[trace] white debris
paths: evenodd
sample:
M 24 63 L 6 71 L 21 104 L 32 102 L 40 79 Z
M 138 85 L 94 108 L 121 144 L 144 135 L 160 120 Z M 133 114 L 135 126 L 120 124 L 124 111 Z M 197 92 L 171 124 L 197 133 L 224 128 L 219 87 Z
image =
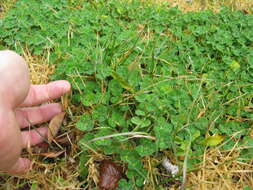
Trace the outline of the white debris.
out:
M 180 168 L 176 165 L 173 165 L 168 158 L 164 158 L 162 162 L 162 166 L 166 169 L 167 172 L 171 173 L 173 177 L 178 173 L 179 169 Z

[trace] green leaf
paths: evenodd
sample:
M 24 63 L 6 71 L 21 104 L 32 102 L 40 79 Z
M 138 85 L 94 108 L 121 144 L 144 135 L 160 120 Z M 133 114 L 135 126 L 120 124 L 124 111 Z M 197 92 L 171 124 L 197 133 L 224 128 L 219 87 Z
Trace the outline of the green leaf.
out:
M 80 174 L 82 178 L 86 178 L 88 176 L 89 172 L 87 167 L 85 167 L 86 163 L 89 159 L 89 158 L 86 153 L 82 153 L 80 156 L 79 165 L 80 170 Z
M 142 161 L 141 163 L 141 158 L 137 152 L 138 151 L 132 150 L 124 149 L 126 150 L 122 150 L 122 153 L 121 151 L 120 156 L 121 160 L 127 163 L 128 163 L 128 168 L 131 169 L 137 170 L 142 168 L 143 166 Z
M 240 65 L 237 61 L 233 60 L 231 64 L 229 65 L 231 69 L 235 70 L 239 70 L 240 69 Z
M 221 135 L 217 134 L 214 135 L 209 137 L 208 137 L 205 139 L 204 144 L 207 146 L 216 146 L 220 144 L 222 141 L 223 143 L 223 141 L 225 137 Z
M 83 114 L 80 118 L 76 125 L 77 128 L 82 131 L 89 131 L 93 129 L 94 125 L 94 121 L 92 119 L 90 114 Z
M 154 129 L 155 134 L 156 138 L 156 143 L 161 150 L 165 149 L 171 146 L 172 142 L 172 133 L 173 127 L 170 123 L 166 122 L 165 118 L 161 117 L 158 117 L 155 124 Z
M 136 150 L 141 157 L 151 155 L 155 152 L 157 151 L 156 146 L 157 145 L 153 142 L 149 142 L 151 143 L 145 143 L 147 144 L 137 146 L 135 150 Z
M 86 106 L 91 106 L 98 103 L 101 96 L 101 94 L 99 93 L 88 93 L 84 95 L 81 100 L 82 100 L 83 105 Z
M 108 107 L 104 105 L 98 105 L 94 108 L 96 109 L 93 109 L 92 114 L 92 119 L 97 121 L 101 123 L 107 120 L 109 115 L 109 107 Z
M 114 71 L 112 71 L 112 74 L 111 74 L 114 79 L 118 82 L 120 82 L 118 83 L 122 86 L 121 87 L 131 92 L 133 92 L 133 87 L 122 77 Z
M 115 96 L 120 97 L 120 96 L 123 91 L 123 89 L 119 83 L 114 79 L 110 81 L 109 84 L 109 88 L 113 96 Z
M 141 125 L 142 124 L 142 120 L 138 117 L 133 117 L 132 119 L 131 117 L 131 122 L 137 125 Z
M 244 188 L 243 186 L 243 190 L 251 190 L 253 189 L 249 186 L 245 186 Z
M 81 147 L 83 151 L 89 150 L 90 149 L 94 149 L 94 146 L 91 142 L 90 144 L 90 140 L 91 140 L 94 138 L 94 134 L 90 133 L 86 133 L 81 139 L 79 142 L 79 144 Z
M 117 190 L 133 190 L 134 188 L 134 184 L 130 181 L 125 180 L 127 179 L 121 179 L 119 182 L 119 188 L 118 186 Z
M 111 138 L 104 138 L 104 139 L 101 137 L 107 136 L 113 134 L 113 131 L 111 129 L 107 128 L 101 128 L 103 129 L 99 129 L 99 130 L 96 134 L 96 138 L 102 138 L 102 139 L 94 141 L 93 144 L 94 144 L 99 147 L 100 146 L 105 146 L 110 147 L 113 142 L 113 139 Z
M 136 115 L 141 116 L 145 116 L 146 115 L 144 111 L 140 110 L 137 110 L 135 111 Z
M 152 122 L 148 119 L 144 119 L 146 118 L 142 119 L 138 117 L 133 117 L 132 119 L 131 117 L 131 122 L 135 124 L 141 128 L 143 128 L 149 126 L 151 123 Z

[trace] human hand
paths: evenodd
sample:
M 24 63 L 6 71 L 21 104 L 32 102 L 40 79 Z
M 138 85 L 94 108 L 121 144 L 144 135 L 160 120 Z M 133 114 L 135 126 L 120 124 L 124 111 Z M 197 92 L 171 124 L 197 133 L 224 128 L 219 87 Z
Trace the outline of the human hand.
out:
M 70 90 L 71 87 L 68 81 L 58 81 L 52 82 L 46 85 L 30 85 L 29 78 L 29 71 L 25 62 L 22 57 L 11 51 L 0 51 L 0 171 L 10 174 L 23 174 L 31 168 L 31 162 L 29 159 L 20 157 L 22 149 L 31 145 L 35 145 L 43 141 L 47 134 L 48 128 L 44 126 L 36 129 L 28 130 L 22 130 L 27 129 L 30 124 L 35 125 L 48 121 L 55 115 L 63 111 L 60 104 L 55 103 L 38 106 L 39 105 L 50 100 L 58 98 Z

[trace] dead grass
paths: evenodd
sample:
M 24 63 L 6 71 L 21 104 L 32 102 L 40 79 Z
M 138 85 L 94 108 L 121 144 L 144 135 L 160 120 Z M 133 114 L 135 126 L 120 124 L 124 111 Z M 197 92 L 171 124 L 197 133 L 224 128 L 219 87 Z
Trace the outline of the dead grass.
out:
M 55 67 L 55 65 L 51 64 L 51 65 L 49 64 L 48 55 L 41 57 L 32 56 L 29 51 L 28 48 L 24 48 L 26 49 L 23 49 L 23 56 L 28 64 L 29 65 L 31 82 L 33 84 L 44 84 L 49 82 L 49 76 L 54 73 Z
M 5 14 L 14 4 L 17 0 L 0 0 L 0 18 L 2 18 Z
M 251 0 L 153 0 L 154 2 L 159 3 L 168 2 L 170 7 L 179 6 L 181 10 L 185 12 L 194 11 L 199 11 L 208 9 L 216 12 L 220 10 L 221 6 L 226 6 L 230 7 L 234 10 L 243 10 L 247 12 L 248 13 L 253 13 L 253 1 Z
M 239 159 L 239 152 L 234 150 L 228 151 L 221 151 L 218 148 L 212 149 L 206 151 L 203 160 L 204 160 L 200 167 L 199 171 L 189 173 L 188 178 L 187 189 L 191 189 L 206 190 L 210 189 L 215 190 L 238 190 L 242 189 L 247 186 L 253 188 L 253 165 L 248 162 L 243 162 L 243 160 Z

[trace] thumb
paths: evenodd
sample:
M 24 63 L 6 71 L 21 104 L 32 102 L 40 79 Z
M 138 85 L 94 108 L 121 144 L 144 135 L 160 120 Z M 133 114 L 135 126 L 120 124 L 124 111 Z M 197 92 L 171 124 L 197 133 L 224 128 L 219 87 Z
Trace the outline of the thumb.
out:
M 26 158 L 22 158 L 20 157 L 17 161 L 7 172 L 9 174 L 15 175 L 16 174 L 24 174 L 30 170 L 32 165 L 30 160 Z

